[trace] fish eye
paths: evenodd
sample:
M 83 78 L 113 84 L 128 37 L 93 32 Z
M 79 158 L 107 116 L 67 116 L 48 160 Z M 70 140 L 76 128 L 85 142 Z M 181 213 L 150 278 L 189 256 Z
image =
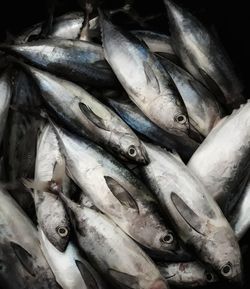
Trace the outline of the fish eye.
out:
M 178 123 L 182 124 L 186 123 L 187 119 L 185 115 L 181 114 L 180 114 L 176 116 L 175 115 L 175 119 Z
M 163 243 L 170 244 L 172 243 L 174 239 L 173 234 L 169 232 L 170 233 L 168 233 L 161 238 L 161 240 Z
M 128 152 L 129 156 L 131 157 L 135 157 L 137 153 L 135 146 L 131 145 L 130 147 L 129 145 Z
M 58 226 L 57 229 L 56 228 L 58 234 L 62 237 L 66 237 L 68 235 L 69 231 L 66 227 L 60 226 Z
M 221 274 L 224 276 L 229 276 L 231 274 L 232 268 L 231 264 L 229 263 L 228 263 L 222 267 L 221 270 Z
M 206 278 L 208 282 L 212 282 L 214 278 L 213 279 L 213 274 L 209 272 L 207 273 L 206 274 Z

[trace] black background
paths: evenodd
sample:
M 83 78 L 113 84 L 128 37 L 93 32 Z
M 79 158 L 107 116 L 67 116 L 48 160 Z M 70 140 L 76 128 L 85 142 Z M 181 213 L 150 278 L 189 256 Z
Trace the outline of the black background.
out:
M 179 0 L 177 2 L 190 10 L 195 15 L 212 31 L 216 31 L 223 45 L 227 51 L 233 62 L 238 75 L 244 84 L 246 97 L 248 98 L 249 88 L 249 82 L 248 78 L 249 70 L 249 30 L 250 24 L 249 9 L 246 1 L 242 0 L 236 1 L 200 0 Z M 14 35 L 20 32 L 27 27 L 40 21 L 45 19 L 48 14 L 47 4 L 50 0 L 35 0 L 31 1 L 25 0 L 10 0 L 6 1 L 1 1 L 0 16 L 0 41 L 4 41 L 6 36 L 6 31 Z M 168 22 L 162 0 L 144 1 L 137 0 L 135 3 L 136 10 L 142 15 L 147 15 L 155 13 L 162 13 L 161 17 L 155 21 L 150 22 L 151 29 L 157 31 L 168 32 Z M 245 282 L 244 288 L 250 289 L 250 255 L 248 247 L 250 243 L 250 233 L 241 242 L 244 249 L 243 258 L 244 256 Z M 57 0 L 55 15 L 59 15 L 68 11 L 81 9 L 77 0 Z M 107 0 L 102 2 L 104 7 L 115 8 L 121 6 L 123 2 L 119 0 L 115 1 L 109 1 Z M 240 287 L 232 284 L 228 285 L 217 284 L 210 287 L 218 289 L 225 288 L 235 289 Z M 117 17 L 117 21 L 120 25 L 124 25 L 123 17 Z M 134 28 L 139 28 L 135 25 L 130 26 Z

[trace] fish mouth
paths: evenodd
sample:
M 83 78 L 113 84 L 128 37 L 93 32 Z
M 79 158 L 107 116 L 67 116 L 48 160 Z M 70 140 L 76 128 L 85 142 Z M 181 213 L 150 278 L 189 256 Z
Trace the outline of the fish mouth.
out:
M 199 143 L 202 143 L 205 138 L 191 123 L 190 125 L 188 135 L 191 139 Z

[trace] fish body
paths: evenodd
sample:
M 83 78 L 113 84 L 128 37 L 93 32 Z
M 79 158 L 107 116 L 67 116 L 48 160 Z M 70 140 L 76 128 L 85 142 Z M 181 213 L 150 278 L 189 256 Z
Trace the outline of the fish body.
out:
M 230 109 L 238 107 L 244 100 L 242 93 L 243 88 L 239 80 L 235 74 L 232 63 L 224 50 L 220 45 L 213 35 L 208 32 L 201 22 L 188 12 L 170 0 L 164 0 L 165 4 L 167 8 L 169 19 L 172 44 L 176 54 L 178 55 L 186 69 L 197 79 L 206 85 L 215 95 L 220 102 Z
M 211 266 L 219 274 L 226 279 L 233 281 L 237 281 L 241 280 L 241 256 L 239 246 L 233 231 L 216 203 L 200 181 L 190 171 L 183 163 L 177 155 L 174 155 L 158 147 L 149 144 L 145 144 L 150 160 L 149 165 L 142 168 L 142 172 L 148 183 L 151 189 L 157 196 L 165 212 L 169 217 L 179 236 L 184 242 L 196 252 L 200 259 Z

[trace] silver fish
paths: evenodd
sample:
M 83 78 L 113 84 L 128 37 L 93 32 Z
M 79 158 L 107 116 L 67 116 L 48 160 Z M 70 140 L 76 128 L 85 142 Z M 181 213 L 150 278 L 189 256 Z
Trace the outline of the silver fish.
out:
M 0 101 L 0 146 L 1 144 L 4 132 L 10 104 L 11 96 L 12 91 L 11 86 L 10 71 L 3 71 L 0 76 L 0 92 L 1 94 Z
M 196 261 L 197 262 L 177 263 L 164 263 L 157 265 L 158 269 L 159 269 L 162 275 L 167 281 L 171 285 L 178 287 L 192 288 L 193 287 L 204 286 L 218 281 L 218 278 L 210 268 Z
M 161 276 L 158 270 L 151 260 L 134 241 L 127 236 L 124 232 L 107 217 L 101 213 L 86 207 L 81 207 L 61 194 L 61 196 L 67 205 L 73 212 L 75 219 L 75 230 L 80 247 L 84 250 L 91 260 L 94 265 L 99 268 L 100 271 L 118 285 L 128 288 L 139 289 L 167 289 L 168 287 Z
M 127 97 L 120 97 L 110 97 L 104 98 L 108 103 L 125 122 L 136 131 L 141 134 L 145 136 L 157 144 L 167 148 L 176 150 L 186 162 L 190 158 L 197 148 L 199 144 L 189 137 L 185 135 L 179 137 L 168 133 L 156 125 L 142 113 L 136 105 Z
M 207 88 L 198 81 L 192 77 L 192 75 L 187 72 L 183 69 L 164 57 L 160 57 L 159 59 L 165 68 L 172 78 L 184 102 L 187 109 L 191 129 L 197 131 L 204 136 L 207 136 L 208 134 L 216 124 L 222 117 L 222 109 L 217 102 L 214 97 Z
M 32 288 L 43 289 L 59 289 L 60 287 L 56 282 L 51 270 L 44 257 L 41 251 L 37 231 L 31 222 L 21 209 L 8 194 L 8 193 L 0 189 L 0 258 L 0 274 L 1 286 L 4 285 L 3 288 L 22 289 L 28 289 Z
M 229 109 L 240 106 L 238 105 L 245 101 L 242 92 L 243 88 L 234 71 L 232 63 L 226 53 L 216 40 L 207 30 L 202 24 L 201 22 L 188 12 L 170 0 L 164 0 L 167 9 L 170 22 L 170 26 L 172 45 L 177 55 L 178 55 L 186 69 L 197 79 L 204 83 L 215 95 L 221 103 L 225 104 Z
M 92 96 L 82 88 L 74 84 L 37 69 L 30 67 L 30 69 L 36 81 L 40 88 L 41 93 L 46 103 L 53 112 L 53 114 L 58 116 L 61 121 L 70 128 L 79 134 L 87 137 L 93 141 L 103 146 L 108 150 L 123 158 L 144 164 L 147 163 L 147 158 L 145 150 L 139 139 L 128 125 L 121 120 L 114 112 Z
M 47 37 L 54 38 L 59 38 L 75 40 L 78 39 L 79 35 L 84 19 L 83 12 L 70 12 L 55 18 L 53 22 L 52 30 Z M 16 44 L 20 44 L 25 43 L 32 40 L 32 38 L 37 37 L 41 33 L 42 29 L 42 23 L 38 23 L 29 28 L 16 37 L 15 42 Z M 99 33 L 98 22 L 98 18 L 96 17 L 89 21 L 89 31 L 91 37 L 96 37 Z
M 66 164 L 69 175 L 73 180 L 91 200 L 98 209 L 107 215 L 125 231 L 130 236 L 147 249 L 162 255 L 174 255 L 177 248 L 177 242 L 171 230 L 167 229 L 158 213 L 158 205 L 152 197 L 150 193 L 140 180 L 135 177 L 132 173 L 110 155 L 106 153 L 103 149 L 84 139 L 79 138 L 63 131 L 58 127 L 54 125 L 59 140 L 59 144 L 66 160 Z
M 65 252 L 61 252 L 56 249 L 46 237 L 41 228 L 39 231 L 39 237 L 41 245 L 42 250 L 53 272 L 58 283 L 64 289 L 102 289 L 106 288 L 103 282 L 100 277 L 97 273 L 91 266 L 80 254 L 79 250 L 71 240 L 66 248 Z
M 192 247 L 194 251 L 198 254 L 200 259 L 211 266 L 220 276 L 231 281 L 241 281 L 241 256 L 239 246 L 233 231 L 216 203 L 200 181 L 194 176 L 177 155 L 174 155 L 158 147 L 149 144 L 145 144 L 150 160 L 148 166 L 142 167 L 142 171 L 149 185 L 157 196 L 165 212 L 169 217 L 179 236 L 186 244 Z
M 249 172 L 250 156 L 250 103 L 249 101 L 237 110 L 233 111 L 231 115 L 223 118 L 210 133 L 192 157 L 188 164 L 188 166 L 193 172 L 202 182 L 205 186 L 207 190 L 219 204 L 225 213 L 227 214 L 235 204 L 241 194 L 241 191 L 244 187 L 246 183 L 246 176 Z
M 75 82 L 85 85 L 90 85 L 100 87 L 109 87 L 115 85 L 117 81 L 115 76 L 107 62 L 105 61 L 102 48 L 100 45 L 85 41 L 61 39 L 47 39 L 43 40 L 39 40 L 30 42 L 23 44 L 15 44 L 11 45 L 3 44 L 0 49 L 4 50 L 8 53 L 16 55 L 38 67 Z
M 150 120 L 167 132 L 174 134 L 187 134 L 189 131 L 189 124 L 186 109 L 182 100 L 176 88 L 171 79 L 155 56 L 151 53 L 146 45 L 134 36 L 121 30 L 115 26 L 101 14 L 100 20 L 105 57 L 111 66 L 120 82 L 128 94 L 130 98 Z

